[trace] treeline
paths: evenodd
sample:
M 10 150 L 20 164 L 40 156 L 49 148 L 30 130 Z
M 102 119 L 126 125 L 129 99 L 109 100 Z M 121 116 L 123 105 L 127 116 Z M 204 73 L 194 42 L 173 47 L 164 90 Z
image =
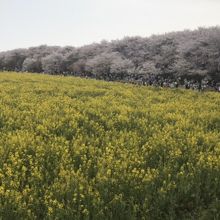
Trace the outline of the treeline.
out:
M 213 27 L 209 28 L 202 28 L 192 31 L 187 30 L 179 32 L 174 32 L 162 35 L 155 35 L 147 38 L 137 37 L 126 37 L 121 40 L 114 40 L 110 42 L 104 41 L 80 47 L 69 47 L 48 46 L 44 45 L 37 47 L 32 47 L 28 49 L 17 49 L 0 53 L 0 69 L 8 71 L 24 71 L 42 73 L 72 75 L 96 78 L 98 79 L 123 81 L 130 82 L 147 81 L 157 77 L 165 79 L 192 79 L 199 80 L 206 79 L 216 83 L 220 81 L 220 27 Z

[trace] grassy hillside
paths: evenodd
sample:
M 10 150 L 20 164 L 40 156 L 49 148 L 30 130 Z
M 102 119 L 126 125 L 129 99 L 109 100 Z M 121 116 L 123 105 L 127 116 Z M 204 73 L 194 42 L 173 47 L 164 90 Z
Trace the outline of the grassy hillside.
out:
M 191 91 L 141 87 L 117 83 L 113 83 L 69 77 L 28 74 L 0 73 L 0 219 L 155 219 L 220 219 L 220 93 L 202 93 Z

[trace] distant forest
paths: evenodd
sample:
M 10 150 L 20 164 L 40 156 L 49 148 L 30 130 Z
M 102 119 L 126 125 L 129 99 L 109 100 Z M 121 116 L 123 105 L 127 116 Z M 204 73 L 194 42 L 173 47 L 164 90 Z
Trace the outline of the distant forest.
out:
M 104 41 L 80 47 L 73 47 L 69 46 L 65 47 L 43 45 L 36 47 L 32 47 L 28 49 L 17 49 L 0 53 L 0 70 L 11 71 L 25 71 L 38 73 L 61 74 L 88 77 L 112 81 L 137 82 L 143 82 L 153 78 L 174 79 L 192 79 L 201 80 L 205 79 L 216 83 L 220 82 L 220 27 L 213 27 L 209 28 L 200 28 L 193 31 L 187 30 L 179 32 L 174 32 L 162 35 L 155 35 L 146 38 L 140 37 L 126 37 L 120 40 L 114 40 L 110 42 Z

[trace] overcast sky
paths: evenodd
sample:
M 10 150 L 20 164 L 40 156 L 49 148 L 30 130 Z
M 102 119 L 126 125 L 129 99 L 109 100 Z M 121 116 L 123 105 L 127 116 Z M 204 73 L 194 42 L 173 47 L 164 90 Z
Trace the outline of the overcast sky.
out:
M 186 29 L 194 29 L 200 26 L 206 27 L 211 26 L 215 26 L 220 24 L 220 0 L 0 0 L 0 51 L 33 46 L 37 46 L 43 44 L 65 46 L 65 45 L 78 46 L 94 42 L 98 42 L 103 39 L 110 40 L 123 38 L 125 36 L 145 36 Z

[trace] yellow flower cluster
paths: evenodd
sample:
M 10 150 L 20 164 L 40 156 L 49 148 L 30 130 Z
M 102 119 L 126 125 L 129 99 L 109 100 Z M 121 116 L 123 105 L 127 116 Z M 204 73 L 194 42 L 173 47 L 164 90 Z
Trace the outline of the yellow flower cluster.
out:
M 169 89 L 148 87 L 140 87 L 124 84 L 69 77 L 29 74 L 0 73 L 0 219 L 112 219 L 207 219 L 220 219 L 220 94 L 211 92 L 200 93 L 195 91 L 188 91 L 180 89 Z

